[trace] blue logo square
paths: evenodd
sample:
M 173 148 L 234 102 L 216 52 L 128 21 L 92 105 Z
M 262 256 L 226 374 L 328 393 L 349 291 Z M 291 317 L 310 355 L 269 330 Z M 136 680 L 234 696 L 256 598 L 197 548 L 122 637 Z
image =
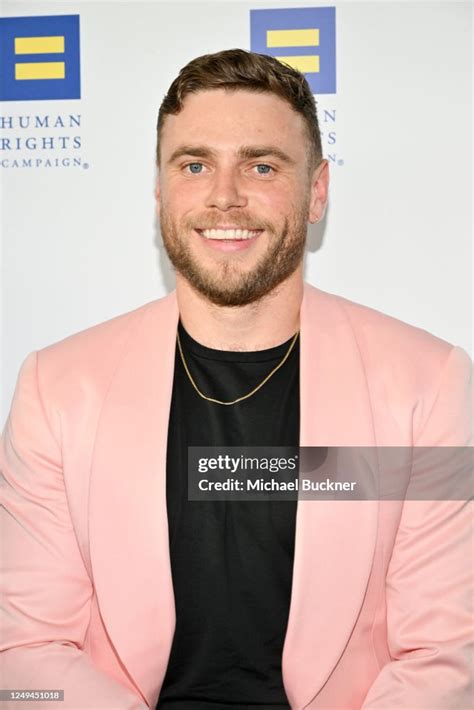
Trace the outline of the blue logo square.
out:
M 80 76 L 80 38 L 79 15 L 55 15 L 53 16 L 19 17 L 0 18 L 0 101 L 8 101 L 81 99 Z
M 251 36 L 251 51 L 276 57 L 304 73 L 313 94 L 336 94 L 336 44 L 335 7 L 314 7 L 308 8 L 274 9 L 250 10 Z

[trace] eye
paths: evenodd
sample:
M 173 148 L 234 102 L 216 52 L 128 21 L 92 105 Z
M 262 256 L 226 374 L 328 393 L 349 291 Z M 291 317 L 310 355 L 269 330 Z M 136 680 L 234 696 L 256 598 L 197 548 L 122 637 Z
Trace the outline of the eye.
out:
M 273 171 L 272 167 L 266 164 L 259 164 L 253 167 L 257 168 L 256 169 L 258 174 L 261 175 L 268 175 Z
M 199 174 L 202 172 L 203 168 L 204 167 L 202 163 L 197 162 L 193 162 L 186 165 L 185 168 L 187 171 L 193 174 Z

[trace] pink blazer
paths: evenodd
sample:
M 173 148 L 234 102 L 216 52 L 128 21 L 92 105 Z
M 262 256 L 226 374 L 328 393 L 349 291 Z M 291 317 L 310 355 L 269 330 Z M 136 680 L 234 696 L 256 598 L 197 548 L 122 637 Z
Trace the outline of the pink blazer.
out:
M 168 545 L 165 478 L 166 445 L 178 314 L 175 293 L 30 355 L 22 367 L 2 444 L 3 554 L 2 688 L 65 689 L 64 703 L 41 702 L 41 708 L 135 710 L 155 707 L 166 668 L 174 630 L 175 615 Z M 291 604 L 282 662 L 284 683 L 292 709 L 461 709 L 471 707 L 467 651 L 472 632 L 469 600 L 471 540 L 469 505 L 462 502 L 299 501 Z M 306 286 L 301 313 L 301 446 L 439 446 L 472 445 L 471 361 L 460 348 L 376 311 Z M 6 702 L 4 709 L 38 709 L 38 704 Z

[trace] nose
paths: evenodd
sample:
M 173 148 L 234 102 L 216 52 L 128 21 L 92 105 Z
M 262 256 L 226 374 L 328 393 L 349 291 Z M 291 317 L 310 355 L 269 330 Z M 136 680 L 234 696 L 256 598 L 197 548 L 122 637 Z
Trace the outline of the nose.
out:
M 213 207 L 223 211 L 238 207 L 245 207 L 247 204 L 247 198 L 243 190 L 243 186 L 240 177 L 234 169 L 230 168 L 215 170 L 206 201 L 206 207 Z

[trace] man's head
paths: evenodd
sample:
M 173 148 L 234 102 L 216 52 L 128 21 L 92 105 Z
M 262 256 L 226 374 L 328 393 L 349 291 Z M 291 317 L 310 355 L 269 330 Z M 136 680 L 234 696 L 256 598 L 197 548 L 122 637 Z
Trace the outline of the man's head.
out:
M 231 306 L 245 305 L 261 298 L 294 273 L 302 261 L 308 221 L 317 221 L 323 213 L 327 194 L 327 163 L 321 157 L 321 143 L 314 99 L 303 75 L 273 58 L 236 49 L 199 57 L 185 66 L 172 84 L 160 108 L 158 122 L 158 192 L 161 228 L 166 249 L 179 275 L 215 304 Z

